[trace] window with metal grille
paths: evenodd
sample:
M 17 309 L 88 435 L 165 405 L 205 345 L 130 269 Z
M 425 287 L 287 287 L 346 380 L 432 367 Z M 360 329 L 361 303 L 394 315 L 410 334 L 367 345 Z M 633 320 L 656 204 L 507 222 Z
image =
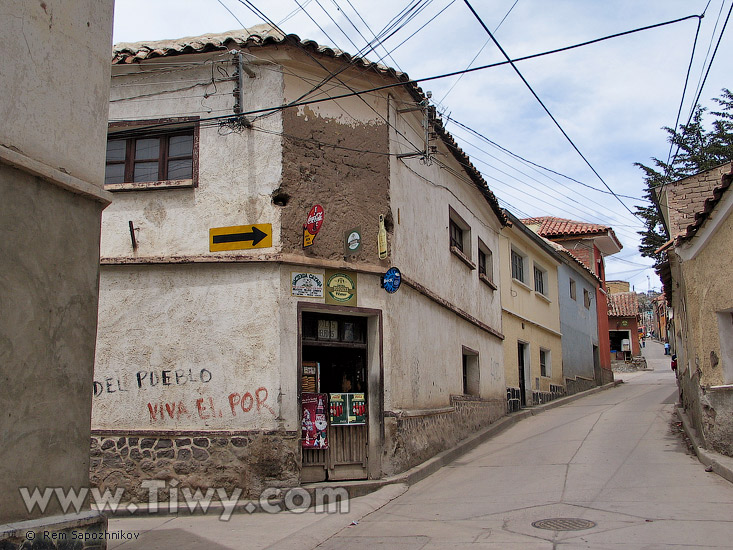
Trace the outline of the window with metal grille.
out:
M 512 277 L 522 282 L 526 281 L 525 280 L 524 275 L 524 258 L 519 254 L 513 250 L 511 252 L 511 259 Z
M 540 268 L 534 265 L 534 281 L 535 291 L 545 296 L 545 284 L 546 272 Z
M 464 246 L 463 241 L 464 231 L 455 223 L 453 219 L 449 219 L 450 245 L 455 247 L 462 252 L 464 251 Z

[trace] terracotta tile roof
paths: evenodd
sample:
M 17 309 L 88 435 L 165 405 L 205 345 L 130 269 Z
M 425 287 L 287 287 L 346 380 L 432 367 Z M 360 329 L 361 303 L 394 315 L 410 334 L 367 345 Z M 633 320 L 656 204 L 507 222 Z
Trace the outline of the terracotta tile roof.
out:
M 712 196 L 708 197 L 704 202 L 701 210 L 694 214 L 694 222 L 688 225 L 683 233 L 678 237 L 677 242 L 683 242 L 692 239 L 703 224 L 713 211 L 725 192 L 730 188 L 733 181 L 733 163 L 731 163 L 731 173 L 723 174 L 721 180 L 721 185 L 716 187 L 712 191 Z
M 375 63 L 361 57 L 351 55 L 340 50 L 323 46 L 311 40 L 302 40 L 295 34 L 284 34 L 267 23 L 253 27 L 221 33 L 182 38 L 173 40 L 147 41 L 132 43 L 120 43 L 114 46 L 112 64 L 117 65 L 131 64 L 145 60 L 163 57 L 247 48 L 283 45 L 290 45 L 303 50 L 307 53 L 320 55 L 344 61 L 380 75 L 390 77 L 400 82 L 417 103 L 427 99 L 421 88 L 404 73 L 379 63 Z M 440 119 L 436 117 L 434 121 L 434 129 L 456 160 L 462 165 L 473 182 L 486 199 L 502 225 L 506 225 L 508 221 L 495 196 L 478 170 L 471 162 L 468 156 L 457 144 Z
M 639 312 L 637 294 L 634 292 L 621 292 L 621 293 L 608 294 L 608 313 L 609 317 L 635 317 Z
M 541 236 L 549 238 L 567 236 L 580 236 L 590 234 L 613 233 L 612 227 L 601 225 L 548 216 L 542 217 L 529 218 L 520 220 L 526 225 L 538 225 L 539 227 L 537 231 Z

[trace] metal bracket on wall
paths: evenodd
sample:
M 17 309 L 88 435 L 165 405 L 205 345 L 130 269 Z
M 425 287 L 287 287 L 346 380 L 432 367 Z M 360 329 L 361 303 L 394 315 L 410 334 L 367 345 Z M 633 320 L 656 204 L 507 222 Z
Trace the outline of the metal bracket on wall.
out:
M 135 233 L 136 230 L 139 230 L 139 228 L 135 228 L 133 223 L 130 219 L 129 224 L 129 228 L 130 234 L 133 250 L 136 250 L 138 246 Z

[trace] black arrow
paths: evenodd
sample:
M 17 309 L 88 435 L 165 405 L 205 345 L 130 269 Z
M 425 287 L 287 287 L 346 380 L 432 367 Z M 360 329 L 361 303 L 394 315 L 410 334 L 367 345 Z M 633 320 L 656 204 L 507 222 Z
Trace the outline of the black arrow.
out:
M 261 240 L 268 236 L 266 233 L 253 226 L 251 232 L 245 233 L 238 233 L 219 235 L 213 236 L 213 244 L 229 243 L 233 242 L 252 241 L 252 246 L 256 246 Z

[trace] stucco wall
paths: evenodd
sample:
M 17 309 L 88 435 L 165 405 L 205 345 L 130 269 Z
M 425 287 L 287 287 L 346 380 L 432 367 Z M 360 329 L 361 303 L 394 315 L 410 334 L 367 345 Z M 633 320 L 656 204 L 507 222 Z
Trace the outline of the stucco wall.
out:
M 593 302 L 596 296 L 596 285 L 592 285 L 580 274 L 568 266 L 561 264 L 558 270 L 558 276 L 560 317 L 562 336 L 562 354 L 564 374 L 565 378 L 574 378 L 578 376 L 594 380 L 594 369 L 593 346 L 598 344 L 598 330 L 596 306 Z M 576 300 L 570 298 L 570 281 L 571 277 L 576 283 Z M 590 308 L 584 308 L 584 290 L 590 293 L 592 299 Z
M 547 331 L 529 322 L 524 321 L 510 314 L 505 314 L 503 323 L 506 337 L 504 344 L 504 359 L 506 383 L 508 387 L 519 388 L 518 353 L 517 343 L 521 341 L 528 344 L 527 364 L 525 362 L 525 374 L 528 390 L 546 392 L 550 391 L 550 384 L 564 386 L 561 339 L 559 335 Z M 540 348 L 549 350 L 551 359 L 550 376 L 541 376 L 540 361 Z
M 97 304 L 99 218 L 102 204 L 79 197 L 15 169 L 0 165 L 0 258 L 0 356 L 3 364 L 0 376 L 0 406 L 4 412 L 0 417 L 0 488 L 4 502 L 0 509 L 0 523 L 62 513 L 55 499 L 42 515 L 37 508 L 29 515 L 17 488 L 82 487 L 87 485 L 89 427 Z
M 674 312 L 675 332 L 679 332 L 683 346 L 682 354 L 683 367 L 680 374 L 686 404 L 696 422 L 697 428 L 703 432 L 706 443 L 713 450 L 733 456 L 733 392 L 725 388 L 707 392 L 700 388 L 732 383 L 724 375 L 720 359 L 721 355 L 717 312 L 733 309 L 733 298 L 728 279 L 720 275 L 729 271 L 731 240 L 733 233 L 733 217 L 729 216 L 696 257 L 681 264 L 674 262 L 675 273 L 682 277 L 681 288 L 674 301 Z M 680 302 L 680 296 L 684 296 L 684 308 Z
M 79 489 L 88 485 L 91 377 L 94 357 L 99 260 L 99 219 L 105 200 L 100 189 L 105 143 L 113 6 L 112 2 L 46 0 L 42 2 L 2 2 L 0 8 L 0 147 L 19 157 L 14 169 L 0 163 L 0 332 L 0 405 L 4 412 L 0 418 L 0 489 L 3 501 L 0 507 L 0 524 L 65 513 L 54 498 L 45 510 L 27 511 L 19 493 L 19 487 L 36 488 L 58 487 Z M 90 513 L 78 526 L 94 523 L 103 529 L 107 521 Z M 43 174 L 43 180 L 30 174 Z
M 69 2 L 61 0 L 3 2 L 0 6 L 0 49 L 3 53 L 0 83 L 0 143 L 54 168 L 58 168 L 82 180 L 98 186 L 103 184 L 104 165 L 98 161 L 104 157 L 109 84 L 113 3 L 88 0 Z
M 478 257 L 478 238 L 492 253 L 494 283 L 499 283 L 499 233 L 501 225 L 485 198 L 465 174 L 464 170 L 438 141 L 433 141 L 439 152 L 430 164 L 422 163 L 418 157 L 402 159 L 391 157 L 391 204 L 394 226 L 394 240 L 390 254 L 390 262 L 400 268 L 404 274 L 496 330 L 501 331 L 501 300 L 498 290 L 493 290 L 478 278 L 478 268 L 471 269 L 450 251 L 449 220 L 451 207 L 470 227 L 470 235 L 465 238 L 464 252 L 475 265 Z M 396 109 L 415 106 L 401 97 L 391 99 L 390 111 L 392 154 L 399 154 L 413 152 L 424 145 L 420 123 L 422 116 L 421 112 L 396 113 Z
M 560 263 L 551 257 L 528 238 L 519 229 L 506 227 L 502 232 L 501 249 L 501 296 L 503 308 L 548 329 L 560 333 L 560 327 L 557 268 Z M 511 251 L 514 247 L 524 258 L 524 283 L 512 278 L 511 259 Z M 545 295 L 535 291 L 534 272 L 535 265 L 546 271 Z
M 279 269 L 275 264 L 197 264 L 193 265 L 125 266 L 104 266 L 101 273 L 97 359 L 95 370 L 94 429 L 256 430 L 286 428 L 295 430 L 293 418 L 287 426 L 279 418 L 280 373 L 278 368 L 266 368 L 279 365 L 280 330 L 276 308 L 279 292 Z
M 185 189 L 157 189 L 117 192 L 113 203 L 103 214 L 101 257 L 163 257 L 204 255 L 225 256 L 234 255 L 256 255 L 264 251 L 277 251 L 280 247 L 279 208 L 272 204 L 271 193 L 280 186 L 282 149 L 279 133 L 282 129 L 281 116 L 275 115 L 257 122 L 264 131 L 243 130 L 239 132 L 204 121 L 200 126 L 198 187 Z M 234 81 L 228 79 L 235 73 L 229 55 L 217 56 L 179 56 L 176 61 L 183 64 L 173 72 L 155 72 L 168 68 L 159 61 L 146 62 L 142 67 L 115 67 L 115 73 L 128 75 L 115 77 L 111 93 L 110 120 L 158 119 L 168 116 L 197 116 L 204 118 L 232 111 L 235 100 L 233 96 Z M 268 250 L 260 249 L 230 252 L 209 252 L 209 228 L 271 223 L 273 231 L 273 248 Z M 247 89 L 243 109 L 249 111 L 282 102 L 282 73 L 253 66 L 257 78 L 246 78 Z M 193 86 L 191 82 L 204 84 L 200 87 L 155 96 L 156 101 L 120 100 L 124 98 Z M 185 65 L 195 59 L 201 63 L 201 57 L 218 62 L 214 73 L 223 80 L 211 85 L 212 65 Z M 128 221 L 134 222 L 138 249 L 133 252 Z

